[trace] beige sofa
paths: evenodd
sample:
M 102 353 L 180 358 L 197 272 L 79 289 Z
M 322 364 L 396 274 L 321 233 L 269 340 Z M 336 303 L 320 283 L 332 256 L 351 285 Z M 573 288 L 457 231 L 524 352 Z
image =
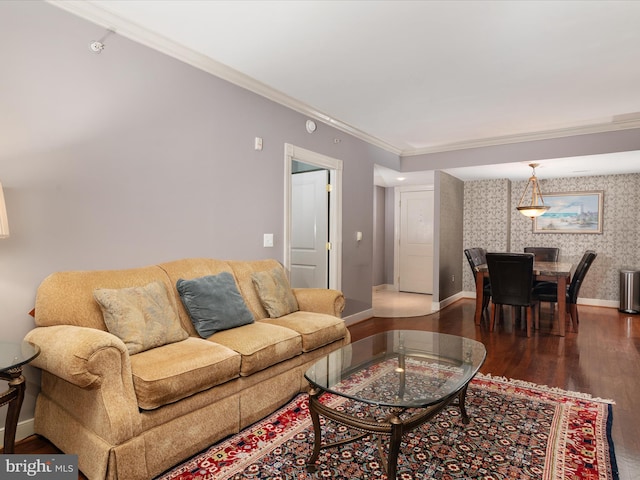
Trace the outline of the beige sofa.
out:
M 340 315 L 344 307 L 342 292 L 328 289 L 292 289 L 300 310 L 279 318 L 270 318 L 255 287 L 251 274 L 283 268 L 277 261 L 226 261 L 211 259 L 186 259 L 151 266 L 126 270 L 59 272 L 48 276 L 38 288 L 35 311 L 36 327 L 25 338 L 41 348 L 41 353 L 32 364 L 42 370 L 42 379 L 35 412 L 35 432 L 47 438 L 64 452 L 79 455 L 79 468 L 90 479 L 150 479 L 207 447 L 268 415 L 307 388 L 303 373 L 315 360 L 350 342 L 350 336 Z M 94 297 L 95 289 L 120 289 L 145 285 L 153 282 L 162 282 L 188 338 L 132 354 L 121 338 L 109 332 L 101 308 Z M 256 322 L 215 333 L 205 340 L 199 336 L 175 286 L 179 279 L 194 279 L 221 273 L 231 272 L 238 290 Z

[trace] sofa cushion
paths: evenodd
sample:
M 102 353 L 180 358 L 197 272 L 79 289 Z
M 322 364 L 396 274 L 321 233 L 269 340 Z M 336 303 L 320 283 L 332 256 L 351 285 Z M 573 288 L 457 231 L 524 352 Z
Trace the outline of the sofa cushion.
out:
M 176 401 L 228 381 L 239 376 L 241 359 L 239 354 L 226 347 L 199 338 L 191 337 L 185 340 L 142 352 L 130 357 L 134 386 L 139 408 L 146 410 L 151 410 Z
M 253 273 L 251 277 L 261 302 L 271 318 L 277 318 L 293 312 L 298 311 L 298 304 L 282 268 L 275 268 L 268 271 L 262 271 Z
M 115 289 L 95 289 L 93 294 L 103 313 L 105 323 L 109 332 L 119 337 L 125 344 L 131 355 L 156 347 L 186 339 L 189 335 L 181 326 L 177 314 L 169 300 L 165 286 L 159 282 L 153 282 L 144 286 Z
M 247 376 L 302 353 L 302 339 L 298 333 L 290 329 L 261 322 L 257 322 L 228 330 L 217 332 L 208 339 L 225 346 L 241 354 L 242 358 L 242 363 L 240 371 L 241 376 Z
M 252 323 L 254 319 L 238 290 L 233 276 L 227 272 L 222 272 L 216 275 L 209 275 L 189 280 L 179 279 L 176 284 L 176 288 L 196 330 L 202 338 L 206 338 L 219 331 Z
M 298 332 L 302 338 L 302 351 L 308 352 L 341 339 L 345 337 L 347 329 L 343 320 L 337 317 L 320 313 L 299 311 L 274 319 L 265 319 L 261 322 L 285 327 Z

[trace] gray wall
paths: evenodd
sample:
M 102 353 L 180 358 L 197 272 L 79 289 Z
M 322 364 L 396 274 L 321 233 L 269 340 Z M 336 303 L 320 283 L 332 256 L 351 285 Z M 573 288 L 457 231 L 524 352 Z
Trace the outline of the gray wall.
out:
M 372 286 L 394 285 L 394 280 L 393 276 L 394 270 L 395 235 L 394 231 L 395 205 L 395 191 L 393 187 L 387 188 L 380 186 L 374 186 L 374 230 L 373 234 L 374 238 L 373 269 L 373 277 Z
M 291 143 L 344 161 L 343 215 L 343 289 L 347 298 L 346 316 L 371 308 L 373 240 L 373 163 L 399 169 L 399 157 L 320 123 L 313 136 L 306 133 L 304 116 L 116 34 L 107 38 L 107 48 L 99 56 L 89 51 L 88 43 L 103 36 L 106 30 L 46 3 L 0 1 L 0 66 L 0 179 L 4 186 L 12 237 L 0 241 L 0 326 L 3 340 L 20 340 L 34 325 L 27 313 L 33 306 L 37 284 L 52 271 L 74 269 L 127 268 L 192 256 L 245 259 L 272 257 L 282 261 L 284 144 Z M 478 163 L 497 163 L 640 149 L 640 134 L 634 130 L 403 158 L 403 170 L 435 170 Z M 633 261 L 630 253 L 638 250 L 635 236 L 619 227 L 626 248 L 609 236 L 603 246 L 625 263 Z M 28 392 L 21 418 L 31 418 L 38 379 L 35 369 L 27 368 Z M 385 283 L 393 283 L 393 230 L 385 229 Z M 387 224 L 393 221 L 393 195 L 388 188 L 385 201 Z M 275 233 L 275 248 L 262 248 L 262 233 Z M 264 138 L 263 152 L 252 150 L 255 136 Z M 356 230 L 364 233 L 363 242 L 355 242 Z M 605 192 L 605 212 L 610 207 Z
M 402 157 L 402 171 L 408 171 L 437 170 L 476 165 L 494 165 L 504 163 L 522 162 L 524 164 L 539 160 L 589 155 L 640 150 L 640 129 L 621 130 L 592 134 L 586 134 L 557 138 L 473 148 Z
M 396 201 L 394 188 L 385 188 L 385 229 L 384 233 L 385 237 L 385 284 L 391 285 L 395 284 L 394 274 L 395 248 L 395 203 Z
M 460 180 L 443 172 L 437 171 L 435 177 L 435 194 L 436 224 L 435 233 L 438 244 L 437 254 L 438 276 L 438 291 L 437 300 L 441 301 L 448 298 L 461 291 L 462 285 L 462 274 L 461 261 L 463 257 L 463 219 L 464 183 Z
M 374 212 L 373 235 L 373 267 L 372 286 L 384 285 L 386 283 L 385 278 L 385 200 L 386 188 L 379 186 L 374 186 Z
M 282 236 L 284 219 L 284 143 L 290 143 L 343 161 L 343 288 L 347 301 L 345 316 L 371 308 L 373 193 L 373 163 L 397 167 L 399 160 L 396 156 L 320 123 L 313 135 L 306 133 L 304 116 L 165 55 L 117 35 L 110 36 L 100 56 L 89 51 L 89 42 L 104 35 L 104 29 L 44 2 L 0 2 L 0 66 L 0 179 L 4 186 L 12 237 L 0 242 L 0 328 L 3 340 L 18 341 L 35 325 L 27 313 L 33 308 L 36 289 L 43 277 L 57 270 L 130 268 L 181 258 L 202 256 L 229 259 L 283 258 Z M 35 369 L 27 368 L 28 392 L 21 418 L 31 418 L 38 379 Z M 262 233 L 275 233 L 275 248 L 262 248 Z M 263 152 L 252 149 L 256 135 L 264 138 Z M 356 245 L 355 231 L 363 231 L 363 241 Z
M 526 181 L 512 183 L 507 180 L 465 182 L 464 248 L 483 247 L 490 251 L 506 251 L 521 252 L 525 246 L 556 246 L 560 248 L 560 259 L 577 264 L 585 250 L 594 249 L 598 255 L 587 276 L 580 291 L 580 296 L 584 298 L 617 302 L 619 298 L 619 269 L 629 267 L 640 268 L 640 226 L 637 213 L 640 209 L 640 174 L 615 175 L 540 180 L 543 193 L 603 190 L 603 234 L 563 234 L 533 233 L 531 220 L 518 213 L 515 208 L 526 185 Z M 464 291 L 472 291 L 474 283 L 468 266 L 464 259 Z

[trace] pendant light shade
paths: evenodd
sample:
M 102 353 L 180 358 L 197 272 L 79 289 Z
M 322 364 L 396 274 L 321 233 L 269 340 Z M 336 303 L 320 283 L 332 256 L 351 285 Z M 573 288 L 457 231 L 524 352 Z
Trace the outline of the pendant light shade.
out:
M 533 219 L 533 218 L 544 214 L 550 207 L 545 205 L 542 193 L 540 189 L 538 181 L 535 175 L 535 168 L 539 165 L 535 163 L 529 164 L 532 169 L 532 175 L 529 179 L 526 187 L 520 199 L 517 210 L 524 215 Z

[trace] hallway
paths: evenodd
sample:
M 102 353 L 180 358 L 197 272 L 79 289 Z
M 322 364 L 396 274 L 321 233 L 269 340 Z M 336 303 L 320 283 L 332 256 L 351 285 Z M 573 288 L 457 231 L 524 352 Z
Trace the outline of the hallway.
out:
M 372 304 L 375 317 L 391 318 L 404 317 L 412 317 L 432 314 L 432 295 L 400 292 L 374 288 L 372 300 Z

